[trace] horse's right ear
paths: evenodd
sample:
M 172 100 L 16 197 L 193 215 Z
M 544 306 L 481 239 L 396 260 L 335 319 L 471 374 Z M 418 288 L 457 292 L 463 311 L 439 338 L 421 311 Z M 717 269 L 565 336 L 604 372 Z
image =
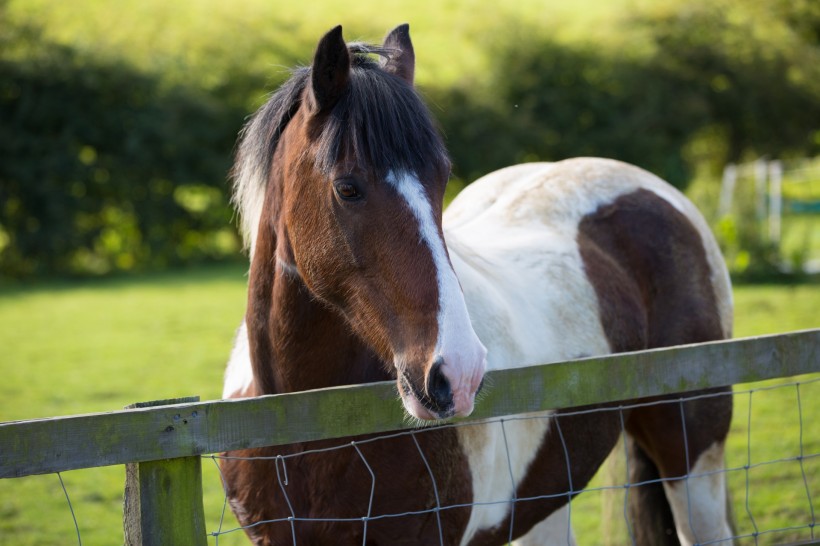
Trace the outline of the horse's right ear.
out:
M 388 33 L 384 41 L 384 47 L 392 50 L 390 57 L 383 63 L 383 67 L 386 71 L 390 72 L 403 79 L 412 86 L 414 78 L 415 57 L 414 50 L 410 37 L 408 24 L 402 24 L 397 27 Z
M 350 69 L 350 56 L 342 35 L 342 28 L 340 24 L 328 32 L 319 42 L 313 61 L 311 77 L 311 91 L 310 95 L 313 109 L 315 113 L 328 111 L 336 104 L 348 85 Z

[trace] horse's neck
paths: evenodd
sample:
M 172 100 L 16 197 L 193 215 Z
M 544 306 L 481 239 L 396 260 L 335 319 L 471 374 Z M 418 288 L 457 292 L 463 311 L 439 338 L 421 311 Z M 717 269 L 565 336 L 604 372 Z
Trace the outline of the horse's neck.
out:
M 247 323 L 251 358 L 258 395 L 288 392 L 388 379 L 385 369 L 377 358 L 352 333 L 343 318 L 327 305 L 316 300 L 296 272 L 270 258 L 255 260 L 251 270 Z

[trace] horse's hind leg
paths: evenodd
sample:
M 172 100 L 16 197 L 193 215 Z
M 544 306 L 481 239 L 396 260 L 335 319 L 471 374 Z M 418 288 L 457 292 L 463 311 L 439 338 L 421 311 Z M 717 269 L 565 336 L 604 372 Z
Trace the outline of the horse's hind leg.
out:
M 663 488 L 675 521 L 675 530 L 680 543 L 685 546 L 723 540 L 722 544 L 731 544 L 732 533 L 726 499 L 727 492 L 724 469 L 724 445 L 731 419 L 732 399 L 725 388 L 722 395 L 686 401 L 667 401 L 633 410 L 627 423 L 627 430 L 637 445 L 648 457 L 645 462 L 654 463 L 663 482 Z M 631 511 L 635 519 L 634 526 L 640 526 L 643 518 L 652 516 L 645 513 L 657 507 L 647 506 L 633 507 Z M 628 461 L 634 468 L 630 468 L 631 477 L 640 475 L 640 458 Z M 643 542 L 655 544 L 662 542 L 662 538 L 645 536 Z M 636 538 L 642 536 L 641 529 L 637 529 Z
M 688 545 L 727 539 L 733 536 L 727 512 L 725 475 L 722 471 L 723 467 L 724 444 L 720 442 L 714 444 L 699 456 L 691 471 L 693 477 L 683 480 L 663 483 L 675 518 L 678 537 L 683 545 Z M 731 544 L 731 539 L 724 543 Z
M 566 505 L 553 513 L 546 519 L 537 524 L 525 535 L 519 538 L 513 542 L 513 546 L 542 546 L 546 545 L 555 546 L 576 546 L 575 538 L 570 524 L 569 515 L 569 505 Z

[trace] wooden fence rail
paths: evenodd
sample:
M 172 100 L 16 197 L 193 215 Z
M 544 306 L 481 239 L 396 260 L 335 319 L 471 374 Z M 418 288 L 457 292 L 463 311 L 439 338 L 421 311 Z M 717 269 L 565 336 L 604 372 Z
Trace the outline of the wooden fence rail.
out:
M 129 409 L 113 412 L 0 423 L 0 479 L 120 464 L 129 464 L 127 491 L 134 496 L 126 502 L 126 539 L 128 544 L 171 544 L 186 536 L 190 544 L 205 544 L 199 456 L 229 450 L 328 439 L 411 428 L 392 381 L 246 399 L 178 403 Z M 488 372 L 487 387 L 470 421 L 515 414 L 625 400 L 820 372 L 820 329 L 675 347 Z
M 254 398 L 186 403 L 155 407 L 143 407 L 113 412 L 0 423 L 0 478 L 216 453 L 228 450 L 291 443 L 410 428 L 392 381 Z M 820 371 L 820 328 L 790 333 L 667 348 L 489 372 L 488 387 L 470 420 L 644 397 L 791 376 Z

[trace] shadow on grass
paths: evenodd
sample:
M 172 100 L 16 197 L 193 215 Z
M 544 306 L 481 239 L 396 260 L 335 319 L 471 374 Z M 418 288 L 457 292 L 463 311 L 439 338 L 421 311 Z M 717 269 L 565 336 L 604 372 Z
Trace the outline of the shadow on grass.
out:
M 217 282 L 236 282 L 247 283 L 248 262 L 244 258 L 230 261 L 201 265 L 177 267 L 161 271 L 130 273 L 118 273 L 102 276 L 70 276 L 62 278 L 53 277 L 19 280 L 0 278 L 0 298 L 11 298 L 30 294 L 48 292 L 62 292 L 80 289 L 86 290 L 105 291 L 119 290 L 125 287 L 180 286 L 195 284 L 207 284 Z

